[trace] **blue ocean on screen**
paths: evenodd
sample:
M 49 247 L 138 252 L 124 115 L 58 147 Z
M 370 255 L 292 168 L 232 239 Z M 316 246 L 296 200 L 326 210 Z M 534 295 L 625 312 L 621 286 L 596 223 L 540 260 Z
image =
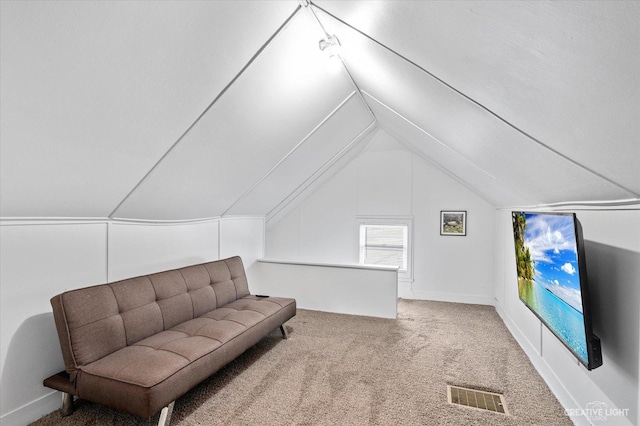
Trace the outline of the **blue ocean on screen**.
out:
M 538 315 L 557 336 L 561 339 L 583 360 L 587 362 L 587 349 L 576 245 L 575 227 L 572 215 L 559 215 L 527 214 L 524 241 L 524 245 L 528 248 L 533 264 L 533 280 L 519 279 L 519 297 Z
M 529 300 L 524 300 L 548 325 L 557 335 L 569 345 L 580 358 L 587 362 L 587 349 L 585 337 L 584 320 L 582 313 L 579 312 L 546 289 L 534 282 L 532 286 L 532 292 Z

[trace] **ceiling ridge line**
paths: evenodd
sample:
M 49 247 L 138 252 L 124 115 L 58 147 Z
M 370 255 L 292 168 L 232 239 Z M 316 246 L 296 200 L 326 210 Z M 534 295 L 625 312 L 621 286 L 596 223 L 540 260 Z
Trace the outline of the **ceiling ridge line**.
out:
M 344 147 L 329 159 L 310 176 L 301 183 L 265 215 L 267 222 L 271 220 L 296 199 L 310 186 L 314 183 L 327 172 L 340 160 L 358 144 L 369 133 L 379 127 L 379 122 L 374 120 L 361 131 Z
M 352 85 L 360 100 L 371 116 L 374 121 L 379 122 L 375 114 L 370 106 L 366 101 L 360 88 L 349 70 L 348 66 L 342 58 L 343 57 L 338 57 Z
M 351 92 L 348 96 L 325 117 L 305 136 L 282 158 L 273 166 L 259 179 L 252 185 L 234 202 L 226 209 L 222 212 L 220 216 L 223 217 L 234 207 L 245 198 L 288 158 L 310 138 L 314 134 L 332 117 L 354 96 L 355 92 Z
M 147 172 L 140 180 L 118 204 L 108 216 L 109 218 L 113 218 L 116 213 L 121 207 L 163 161 L 186 137 L 207 113 L 219 100 L 226 93 L 262 53 L 271 43 L 288 25 L 301 10 L 301 6 L 299 4 L 294 11 L 287 18 L 266 41 L 260 47 L 243 67 L 221 91 L 214 99 L 195 120 L 178 138 L 151 168 Z
M 456 150 L 428 132 L 392 108 L 365 91 L 364 93 L 376 102 L 424 134 L 460 158 L 466 161 L 477 168 L 482 173 L 497 183 L 508 188 L 513 193 L 525 199 L 527 197 L 509 184 L 499 179 Z M 423 159 L 433 165 L 446 174 L 450 176 L 463 185 L 482 198 L 486 200 L 486 195 L 482 193 L 457 175 L 422 153 L 422 152 L 409 148 L 413 152 L 414 152 Z M 382 125 L 381 124 L 381 128 L 390 133 L 407 146 L 411 148 L 412 144 L 406 141 L 395 132 Z
M 430 76 L 443 85 L 482 109 L 502 122 L 534 142 L 558 156 L 564 159 L 614 186 L 627 192 L 637 198 L 640 198 L 640 195 L 623 185 L 618 183 L 596 171 L 572 159 L 566 155 L 551 147 L 535 137 L 509 121 L 481 103 L 472 98 L 453 86 L 434 74 L 376 39 L 317 5 L 312 4 L 317 8 L 329 16 L 395 55 L 416 68 Z
M 346 73 L 349 80 L 364 106 L 374 121 L 378 122 L 377 118 L 371 108 L 366 101 L 362 94 L 362 92 L 345 61 L 339 53 L 337 57 Z M 305 9 L 312 18 L 318 25 L 326 37 L 329 39 L 330 35 L 312 8 L 316 7 L 324 12 L 324 10 L 316 5 L 310 0 L 300 0 L 300 2 L 305 8 Z

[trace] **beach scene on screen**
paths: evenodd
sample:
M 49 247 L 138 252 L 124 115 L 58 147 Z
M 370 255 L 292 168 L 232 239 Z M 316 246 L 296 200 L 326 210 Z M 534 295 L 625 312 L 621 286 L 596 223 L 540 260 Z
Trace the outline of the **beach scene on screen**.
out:
M 518 289 L 520 298 L 545 324 L 553 333 L 566 343 L 583 361 L 587 362 L 587 350 L 579 272 L 574 220 L 573 215 L 564 215 L 529 213 L 513 213 L 514 236 L 518 274 Z

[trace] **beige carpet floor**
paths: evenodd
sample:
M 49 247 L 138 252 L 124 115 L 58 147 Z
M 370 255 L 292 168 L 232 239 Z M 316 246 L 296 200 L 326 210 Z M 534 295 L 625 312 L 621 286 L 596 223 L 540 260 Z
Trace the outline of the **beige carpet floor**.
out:
M 254 347 L 176 402 L 171 425 L 542 425 L 573 425 L 563 409 L 508 331 L 492 307 L 438 302 L 399 300 L 399 319 L 394 320 L 344 315 L 302 310 L 286 324 L 291 338 L 282 341 L 279 332 L 273 332 Z M 52 425 L 148 425 L 158 420 L 146 421 L 78 399 L 75 414 L 64 419 L 56 411 L 34 423 L 39 426 Z M 510 416 L 452 405 L 447 402 L 446 384 L 475 388 L 504 394 Z

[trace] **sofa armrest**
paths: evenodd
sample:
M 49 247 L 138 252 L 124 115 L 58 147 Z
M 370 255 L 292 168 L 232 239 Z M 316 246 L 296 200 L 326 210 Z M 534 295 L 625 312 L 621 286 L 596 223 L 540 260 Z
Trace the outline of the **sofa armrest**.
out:
M 70 379 L 70 375 L 65 371 L 61 372 L 47 378 L 43 382 L 44 386 L 63 392 L 68 393 L 72 395 L 76 394 L 74 385 Z

